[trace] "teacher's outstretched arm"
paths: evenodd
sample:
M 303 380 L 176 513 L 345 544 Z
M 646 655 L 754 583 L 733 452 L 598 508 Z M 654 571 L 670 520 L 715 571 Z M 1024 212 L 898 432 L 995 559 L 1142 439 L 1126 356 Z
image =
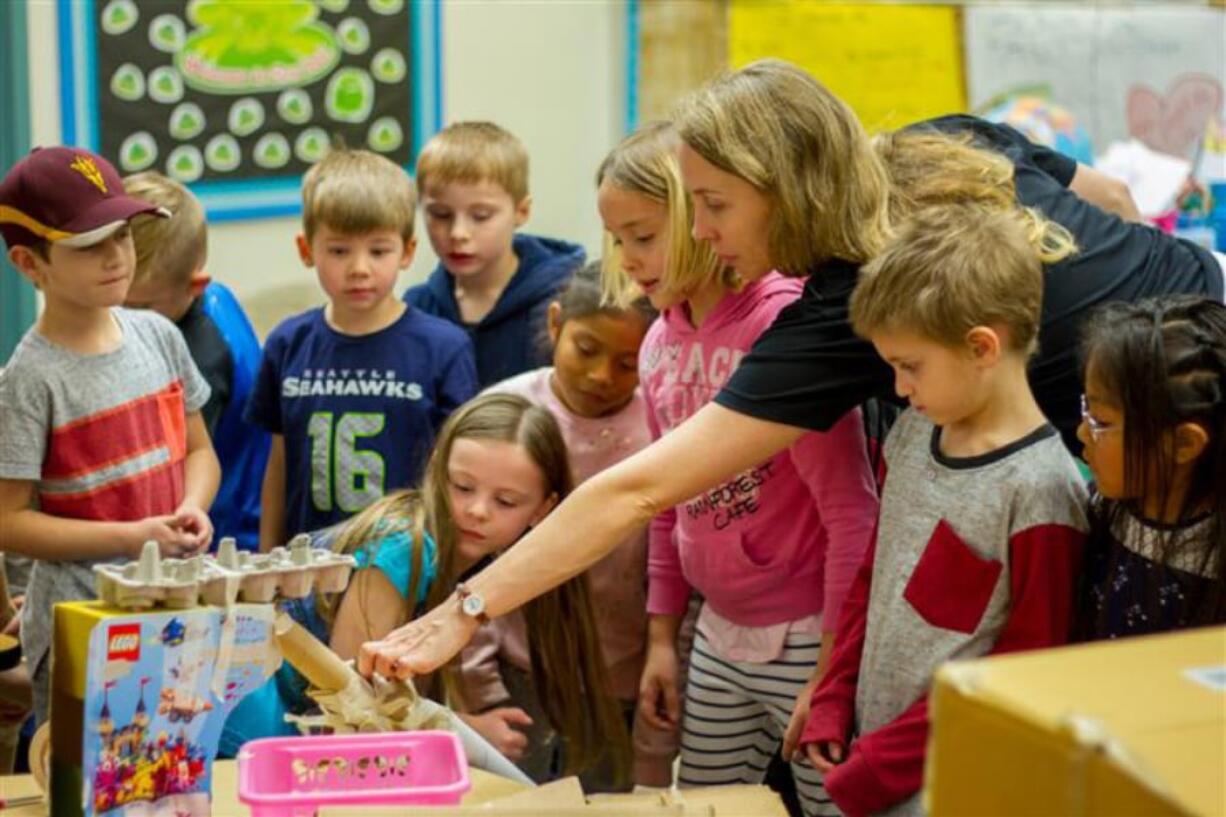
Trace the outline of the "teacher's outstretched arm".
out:
M 484 599 L 486 615 L 498 617 L 587 569 L 660 512 L 681 503 L 758 464 L 796 442 L 807 430 L 748 417 L 712 403 L 641 452 L 585 482 L 541 523 L 467 584 L 470 590 Z M 455 595 L 433 610 L 380 640 L 362 645 L 358 668 L 368 676 L 373 670 L 386 677 L 409 677 L 430 672 L 449 661 L 469 640 L 479 622 L 462 612 Z

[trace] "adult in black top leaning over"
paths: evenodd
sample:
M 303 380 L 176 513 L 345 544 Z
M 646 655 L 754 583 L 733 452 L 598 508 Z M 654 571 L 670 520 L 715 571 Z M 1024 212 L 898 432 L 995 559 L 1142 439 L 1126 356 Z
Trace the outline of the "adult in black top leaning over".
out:
M 1081 247 L 1078 256 L 1046 269 L 1041 348 L 1033 368 L 1035 394 L 1050 419 L 1068 436 L 1078 422 L 1075 338 L 1083 316 L 1105 301 L 1179 292 L 1223 298 L 1223 272 L 1213 255 L 1105 210 L 1136 214 L 1121 189 L 1090 169 L 1030 143 L 1013 130 L 968 117 L 949 117 L 920 124 L 873 147 L 851 110 L 804 71 L 781 61 L 763 60 L 722 76 L 682 101 L 676 119 L 682 142 L 678 162 L 693 205 L 693 230 L 746 283 L 774 270 L 809 277 L 802 298 L 781 312 L 713 402 L 652 445 L 585 483 L 534 529 L 465 587 L 489 616 L 501 615 L 587 568 L 657 514 L 717 486 L 790 446 L 808 430 L 827 430 L 853 405 L 892 393 L 892 371 L 848 325 L 848 303 L 860 265 L 872 259 L 889 240 L 891 223 L 919 204 L 971 200 L 1007 207 L 1032 206 L 1067 229 Z M 383 640 L 363 646 L 359 668 L 404 676 L 431 671 L 457 653 L 477 626 L 454 599 Z
M 1015 201 L 1066 227 L 1078 245 L 1078 252 L 1045 268 L 1042 324 L 1038 352 L 1030 366 L 1030 381 L 1039 404 L 1074 453 L 1081 449 L 1076 439 L 1081 388 L 1077 342 L 1082 321 L 1095 306 L 1114 301 L 1135 302 L 1150 297 L 1172 294 L 1198 294 L 1223 300 L 1223 271 L 1216 256 L 1199 246 L 1129 219 L 1139 218 L 1125 186 L 1049 148 L 1034 144 L 1013 128 L 962 114 L 920 122 L 903 130 L 875 137 L 872 145 L 885 164 L 891 182 L 890 219 L 897 224 L 917 207 L 953 200 Z M 872 396 L 891 395 L 892 376 L 870 344 L 853 336 L 847 324 L 847 301 L 854 286 L 859 265 L 832 257 L 811 271 L 803 297 L 781 313 L 773 326 L 762 336 L 716 400 L 728 409 L 762 419 L 817 430 L 829 427 L 851 407 Z

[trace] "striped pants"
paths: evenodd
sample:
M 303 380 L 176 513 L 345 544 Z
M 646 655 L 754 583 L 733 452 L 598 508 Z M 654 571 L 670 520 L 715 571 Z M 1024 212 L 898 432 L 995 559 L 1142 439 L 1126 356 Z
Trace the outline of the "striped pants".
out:
M 771 758 L 780 746 L 796 697 L 814 672 L 820 647 L 820 636 L 805 634 L 789 634 L 782 653 L 776 660 L 764 664 L 730 661 L 716 656 L 701 631 L 696 634 L 685 693 L 679 780 L 680 786 L 699 786 L 761 783 Z M 793 762 L 791 767 L 801 805 L 807 817 L 835 817 L 840 813 L 825 792 L 820 774 L 811 766 Z

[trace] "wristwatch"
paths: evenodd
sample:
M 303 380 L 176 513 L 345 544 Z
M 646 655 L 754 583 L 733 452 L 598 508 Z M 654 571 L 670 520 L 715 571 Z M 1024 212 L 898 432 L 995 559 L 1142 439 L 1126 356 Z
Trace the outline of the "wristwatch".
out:
M 487 624 L 489 619 L 485 611 L 485 600 L 481 595 L 471 590 L 466 583 L 460 582 L 456 587 L 456 591 L 460 604 L 460 609 L 462 613 L 474 619 L 481 624 Z

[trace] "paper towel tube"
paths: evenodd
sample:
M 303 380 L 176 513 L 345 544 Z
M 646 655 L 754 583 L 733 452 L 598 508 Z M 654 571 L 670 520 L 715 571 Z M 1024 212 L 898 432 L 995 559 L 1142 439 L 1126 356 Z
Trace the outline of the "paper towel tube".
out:
M 274 621 L 274 633 L 283 657 L 317 689 L 328 692 L 338 692 L 346 688 L 355 674 L 354 670 L 341 660 L 338 656 L 285 613 L 281 611 Z

